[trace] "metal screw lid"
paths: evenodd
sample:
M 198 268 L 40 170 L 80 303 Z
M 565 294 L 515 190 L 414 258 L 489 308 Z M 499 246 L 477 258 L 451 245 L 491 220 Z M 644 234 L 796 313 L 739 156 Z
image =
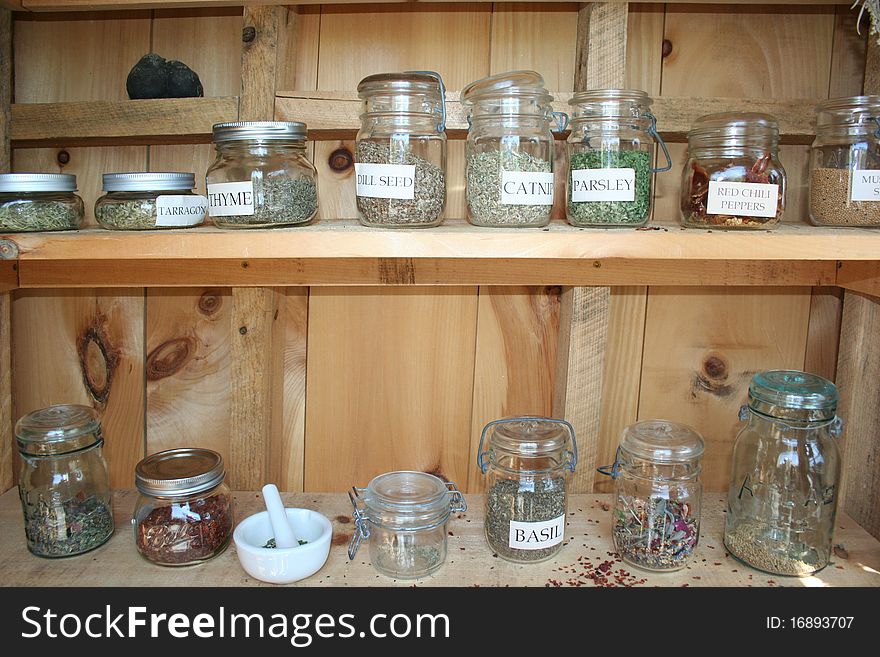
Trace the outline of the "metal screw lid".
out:
M 135 479 L 136 487 L 141 493 L 155 497 L 183 497 L 210 490 L 225 480 L 225 471 L 222 455 L 212 450 L 201 448 L 179 448 L 155 453 L 141 460 L 136 466 Z
M 623 432 L 620 445 L 621 450 L 634 457 L 643 460 L 662 463 L 686 463 L 699 459 L 704 451 L 704 440 L 696 430 L 685 424 L 659 419 L 638 422 L 626 427 Z
M 76 176 L 71 174 L 31 173 L 12 173 L 8 174 L 0 174 L 0 192 L 76 192 Z
M 195 177 L 193 173 L 173 172 L 129 172 L 127 173 L 111 173 L 103 174 L 103 188 L 105 192 L 124 191 L 189 191 L 195 187 Z
M 215 144 L 236 141 L 278 141 L 305 140 L 307 136 L 307 127 L 305 123 L 292 121 L 288 122 L 258 121 L 250 122 L 227 122 L 213 125 L 213 140 Z
M 101 425 L 97 412 L 91 407 L 81 405 L 55 405 L 33 411 L 20 418 L 16 424 L 15 431 L 18 448 L 23 454 L 40 455 L 61 454 L 80 450 L 102 441 Z
M 760 414 L 782 419 L 808 421 L 826 421 L 834 418 L 839 400 L 838 390 L 832 382 L 817 375 L 795 370 L 771 370 L 754 375 L 749 387 L 749 407 Z

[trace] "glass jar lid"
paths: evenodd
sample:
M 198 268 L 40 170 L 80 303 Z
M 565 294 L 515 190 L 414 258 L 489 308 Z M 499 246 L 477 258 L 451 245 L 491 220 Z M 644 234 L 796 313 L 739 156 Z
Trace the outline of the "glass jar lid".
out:
M 875 130 L 877 126 L 876 120 L 880 115 L 880 96 L 874 95 L 865 95 L 830 99 L 822 102 L 816 106 L 817 122 L 817 129 L 829 124 L 838 125 L 859 125 L 867 123 Z
M 495 425 L 490 436 L 489 448 L 525 457 L 542 457 L 561 453 L 566 447 L 570 435 L 562 424 L 542 418 L 513 418 Z
M 779 129 L 777 119 L 771 115 L 748 112 L 728 112 L 701 116 L 695 120 L 688 134 L 689 149 L 697 148 L 702 146 L 725 147 L 736 147 L 751 146 L 775 150 L 779 140 Z
M 97 412 L 91 407 L 72 404 L 51 406 L 33 411 L 18 420 L 15 431 L 19 451 L 24 454 L 37 455 L 45 455 L 62 454 L 84 449 L 102 441 L 101 425 Z
M 689 463 L 700 459 L 704 451 L 704 440 L 696 430 L 685 424 L 659 419 L 637 422 L 625 428 L 621 437 L 620 449 L 628 455 L 641 460 L 662 463 Z
M 403 72 L 401 73 L 383 73 L 370 75 L 362 79 L 357 86 L 358 96 L 363 99 L 378 93 L 397 92 L 425 92 L 437 94 L 439 98 L 441 91 L 441 86 L 439 78 L 427 73 L 417 72 Z
M 126 191 L 189 191 L 195 187 L 195 178 L 193 173 L 173 172 L 129 172 L 127 173 L 111 173 L 103 174 L 103 190 L 107 192 Z
M 573 108 L 572 120 L 599 119 L 642 118 L 645 113 L 649 111 L 652 100 L 645 91 L 630 89 L 597 89 L 577 92 L 568 101 Z
M 417 471 L 394 471 L 377 476 L 370 481 L 364 493 L 364 503 L 370 510 L 403 514 L 419 514 L 433 510 L 449 510 L 451 494 L 445 482 L 434 475 Z
M 213 140 L 214 144 L 239 141 L 304 141 L 307 137 L 307 127 L 305 123 L 292 121 L 286 122 L 264 121 L 252 121 L 248 122 L 227 122 L 213 125 Z
M 212 450 L 201 448 L 179 448 L 155 453 L 141 460 L 136 466 L 135 479 L 136 487 L 141 493 L 155 497 L 174 497 L 191 495 L 209 490 L 222 483 L 225 478 L 225 471 L 222 455 Z
M 76 176 L 71 174 L 33 173 L 9 173 L 0 175 L 0 192 L 76 192 Z
M 532 95 L 548 103 L 552 100 L 552 96 L 544 87 L 544 79 L 539 73 L 529 70 L 520 70 L 497 74 L 483 78 L 469 84 L 462 89 L 460 99 L 462 103 L 470 104 L 486 98 L 501 98 L 509 96 Z
M 760 414 L 781 419 L 808 421 L 825 421 L 835 418 L 839 397 L 838 390 L 832 382 L 820 376 L 796 370 L 772 370 L 756 374 L 753 378 L 749 387 L 749 407 Z

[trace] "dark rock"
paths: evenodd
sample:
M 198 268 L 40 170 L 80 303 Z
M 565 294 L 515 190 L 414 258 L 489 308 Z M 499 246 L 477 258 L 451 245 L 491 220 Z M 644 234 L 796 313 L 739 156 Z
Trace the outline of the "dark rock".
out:
M 168 72 L 168 79 L 167 98 L 202 97 L 204 94 L 202 84 L 197 73 L 192 70 L 185 64 L 179 61 L 173 60 L 166 61 L 166 68 Z
M 169 75 L 166 60 L 157 54 L 151 53 L 142 57 L 131 70 L 127 78 L 126 87 L 130 99 L 147 99 L 167 97 L 168 81 Z

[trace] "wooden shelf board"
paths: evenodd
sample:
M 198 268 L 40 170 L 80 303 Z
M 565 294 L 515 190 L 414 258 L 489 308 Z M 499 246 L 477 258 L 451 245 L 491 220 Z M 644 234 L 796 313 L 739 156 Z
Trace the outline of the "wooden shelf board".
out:
M 771 576 L 751 569 L 726 554 L 721 538 L 725 503 L 719 492 L 705 495 L 700 544 L 689 567 L 676 573 L 652 574 L 620 563 L 614 554 L 609 532 L 611 495 L 571 495 L 565 546 L 554 560 L 538 564 L 515 565 L 493 556 L 483 537 L 484 499 L 483 495 L 465 495 L 470 507 L 466 514 L 456 514 L 449 523 L 448 554 L 445 566 L 433 576 L 415 581 L 396 581 L 377 574 L 370 564 L 368 546 L 364 544 L 352 563 L 345 552 L 352 532 L 351 507 L 346 494 L 283 494 L 287 505 L 311 508 L 324 514 L 333 521 L 334 538 L 330 556 L 322 571 L 300 583 L 307 586 L 409 586 L 414 583 L 426 586 L 544 586 L 552 583 L 594 585 L 585 573 L 607 561 L 613 562 L 612 574 L 623 568 L 628 574 L 623 581 L 640 586 L 880 586 L 880 543 L 845 515 L 838 519 L 834 544 L 840 545 L 830 565 L 815 576 L 803 579 Z M 16 488 L 0 496 L 0 583 L 7 586 L 239 586 L 262 585 L 242 571 L 233 545 L 213 561 L 191 568 L 173 569 L 156 566 L 137 555 L 129 519 L 135 503 L 135 491 L 116 491 L 114 501 L 116 533 L 106 545 L 82 556 L 51 560 L 33 556 L 26 550 L 21 509 Z M 259 493 L 239 493 L 235 494 L 235 517 L 240 520 L 264 508 Z

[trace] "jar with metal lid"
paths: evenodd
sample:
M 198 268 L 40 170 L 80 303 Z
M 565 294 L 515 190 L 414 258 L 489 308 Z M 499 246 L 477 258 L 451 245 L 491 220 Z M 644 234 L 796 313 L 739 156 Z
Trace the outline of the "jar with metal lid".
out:
M 741 411 L 740 418 L 748 421 L 738 434 L 734 446 L 724 540 L 726 548 L 735 557 L 751 567 L 776 575 L 804 576 L 812 574 L 827 566 L 831 553 L 841 469 L 837 440 L 843 424 L 837 416 L 838 392 L 833 383 L 819 376 L 799 371 L 777 370 L 755 374 L 749 388 L 748 404 Z
M 567 217 L 570 224 L 581 227 L 642 226 L 650 219 L 653 198 L 652 179 L 654 173 L 668 171 L 672 166 L 666 146 L 656 130 L 656 119 L 651 110 L 652 99 L 643 91 L 624 89 L 601 89 L 574 93 L 568 104 L 572 106 L 570 135 L 567 142 L 569 165 L 567 180 Z M 667 163 L 661 168 L 652 168 L 655 141 L 660 145 Z
M 564 541 L 567 498 L 567 475 L 574 471 L 577 463 L 577 447 L 573 428 L 566 420 L 524 416 L 497 420 L 489 423 L 483 429 L 477 455 L 478 466 L 487 479 L 485 531 L 488 544 L 497 555 L 509 561 L 529 563 L 547 560 L 558 553 Z
M 553 153 L 555 145 L 550 122 L 555 121 L 555 131 L 567 130 L 568 120 L 566 113 L 552 111 L 552 96 L 544 87 L 544 80 L 538 72 L 524 70 L 493 75 L 467 85 L 461 92 L 461 101 L 467 112 L 469 129 L 466 144 L 466 196 L 469 222 L 479 226 L 544 226 L 549 224 L 554 196 Z
M 353 560 L 362 540 L 369 540 L 369 553 L 373 567 L 380 573 L 396 579 L 420 578 L 431 574 L 443 566 L 447 551 L 447 525 L 452 512 L 465 512 L 468 506 L 454 483 L 444 481 L 433 475 L 415 471 L 395 471 L 380 475 L 371 480 L 366 488 L 353 488 L 349 495 L 353 508 L 355 530 L 348 548 L 349 558 Z
M 94 408 L 78 405 L 55 405 L 28 413 L 18 421 L 15 428 L 16 440 L 22 463 L 19 478 L 19 492 L 24 516 L 27 547 L 33 554 L 44 557 L 64 557 L 84 553 L 105 543 L 114 532 L 111 495 L 107 466 L 102 453 L 103 440 L 100 422 Z
M 132 520 L 137 551 L 148 560 L 159 565 L 180 566 L 197 564 L 215 557 L 226 549 L 233 531 L 232 493 L 224 482 L 225 472 L 222 456 L 213 450 L 198 448 L 179 448 L 152 454 L 136 465 L 135 482 L 139 493 Z
M 785 206 L 786 174 L 778 156 L 779 133 L 778 122 L 774 117 L 765 114 L 733 112 L 709 115 L 697 119 L 688 134 L 688 159 L 684 167 L 681 191 L 681 209 L 683 226 L 690 227 L 729 229 L 755 229 L 772 227 L 781 220 Z
M 445 88 L 440 75 L 434 72 L 379 73 L 366 77 L 358 84 L 358 95 L 363 101 L 360 130 L 357 135 L 355 157 L 357 206 L 361 223 L 368 226 L 388 227 L 431 227 L 441 224 L 446 198 L 446 165 L 447 149 L 445 127 L 446 117 Z
M 684 568 L 691 558 L 699 540 L 702 494 L 700 475 L 704 441 L 697 431 L 684 424 L 663 420 L 650 420 L 634 423 L 623 430 L 614 465 L 599 468 L 599 472 L 610 475 L 615 481 L 612 523 L 612 534 L 615 548 L 624 561 L 642 569 L 663 572 Z
M 816 136 L 811 148 L 810 199 L 810 220 L 815 225 L 842 226 L 880 226 L 880 96 L 855 96 L 824 101 L 816 107 Z
M 103 194 L 95 203 L 95 218 L 102 227 L 113 230 L 141 230 L 189 227 L 201 224 L 204 220 L 207 208 L 206 197 L 193 193 L 195 178 L 194 173 L 172 172 L 131 172 L 127 173 L 109 173 L 103 175 Z
M 76 176 L 68 174 L 24 173 L 0 174 L 0 232 L 24 232 L 74 230 L 80 227 L 84 214 L 84 205 L 82 200 L 76 193 Z
M 317 171 L 306 155 L 307 126 L 301 122 L 276 122 L 261 121 L 224 123 L 213 125 L 213 139 L 217 154 L 206 174 L 209 214 L 217 227 L 232 228 L 260 228 L 305 225 L 317 215 Z

